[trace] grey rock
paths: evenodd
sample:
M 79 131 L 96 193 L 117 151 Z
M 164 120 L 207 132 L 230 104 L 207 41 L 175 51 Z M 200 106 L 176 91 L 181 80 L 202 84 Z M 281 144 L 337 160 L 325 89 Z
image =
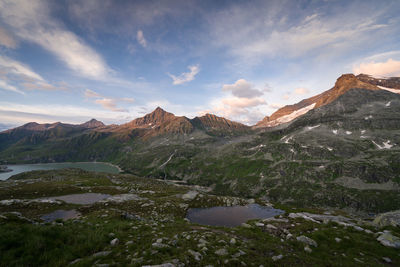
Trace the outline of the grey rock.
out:
M 221 248 L 223 249 L 220 249 L 216 251 L 215 250 L 215 254 L 219 255 L 220 256 L 224 256 L 228 254 L 228 252 L 225 248 Z
M 116 238 L 112 240 L 111 240 L 110 244 L 111 246 L 115 246 L 119 244 L 119 240 L 120 239 Z
M 399 248 L 400 248 L 400 238 L 391 234 L 390 232 L 385 232 L 376 239 L 383 245 L 388 247 Z
M 167 245 L 160 243 L 156 242 L 152 244 L 152 247 L 157 248 L 164 248 L 169 247 Z
M 194 257 L 196 261 L 200 261 L 202 259 L 202 255 L 200 253 L 189 249 L 188 252 Z
M 198 193 L 197 191 L 190 191 L 188 192 L 182 196 L 182 199 L 186 201 L 189 201 L 195 199 L 197 197 Z
M 248 224 L 244 223 L 242 223 L 241 226 L 245 228 L 252 228 L 252 226 Z
M 310 246 L 318 247 L 318 246 L 317 242 L 310 238 L 305 236 L 300 236 L 296 238 L 298 241 L 306 244 Z
M 380 214 L 374 219 L 373 224 L 377 226 L 382 227 L 391 225 L 395 227 L 400 226 L 400 210 L 396 210 L 398 211 L 387 212 L 387 213 Z
M 112 252 L 110 251 L 102 251 L 95 253 L 91 256 L 94 257 L 103 257 L 107 256 Z
M 272 258 L 273 261 L 277 261 L 283 258 L 283 256 L 281 253 L 280 255 L 274 256 Z
M 306 252 L 311 253 L 312 251 L 312 250 L 309 246 L 305 246 L 304 249 Z
M 386 257 L 382 257 L 383 260 L 388 263 L 391 263 L 392 261 L 390 258 Z

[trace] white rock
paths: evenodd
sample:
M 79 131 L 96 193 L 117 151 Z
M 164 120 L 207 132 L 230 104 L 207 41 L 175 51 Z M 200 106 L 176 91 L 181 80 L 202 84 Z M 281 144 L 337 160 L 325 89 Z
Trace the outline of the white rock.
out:
M 220 249 L 216 251 L 215 250 L 215 254 L 219 255 L 220 256 L 224 256 L 228 254 L 228 252 L 225 248 L 221 248 L 223 249 Z
M 310 238 L 302 235 L 303 236 L 298 236 L 296 239 L 300 242 L 304 243 L 310 246 L 318 247 L 318 246 L 317 242 Z
M 197 191 L 190 191 L 188 192 L 182 196 L 182 199 L 186 201 L 189 201 L 195 199 L 197 197 L 198 193 Z
M 283 255 L 281 254 L 277 256 L 273 256 L 272 259 L 273 261 L 277 261 L 283 258 Z
M 116 238 L 112 240 L 111 240 L 110 244 L 113 246 L 115 246 L 119 244 L 119 240 L 120 239 Z

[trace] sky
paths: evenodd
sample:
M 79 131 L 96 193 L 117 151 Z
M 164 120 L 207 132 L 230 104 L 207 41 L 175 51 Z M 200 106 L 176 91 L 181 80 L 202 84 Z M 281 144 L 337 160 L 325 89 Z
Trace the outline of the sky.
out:
M 15 0 L 0 0 L 0 129 L 9 128 L 29 122 L 50 123 L 59 121 L 67 123 L 82 123 L 94 117 L 108 124 L 122 124 L 152 111 L 158 106 L 177 115 L 191 118 L 209 113 L 251 125 L 285 105 L 291 104 L 330 89 L 342 73 L 364 73 L 381 77 L 400 76 L 400 0 L 358 1 L 327 0 L 323 1 L 293 0 L 289 1 L 201 0 L 118 1 L 104 0 L 61 0 L 57 1 Z

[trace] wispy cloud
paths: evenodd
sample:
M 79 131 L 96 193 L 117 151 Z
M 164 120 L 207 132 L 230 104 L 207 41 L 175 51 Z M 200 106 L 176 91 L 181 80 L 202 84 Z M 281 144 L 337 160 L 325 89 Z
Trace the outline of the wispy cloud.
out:
M 99 94 L 89 89 L 86 89 L 84 95 L 86 96 L 84 97 L 91 98 L 101 98 L 103 97 Z
M 382 76 L 387 77 L 400 76 L 400 61 L 390 58 L 386 61 L 380 62 L 371 61 L 371 62 L 362 63 L 358 65 L 353 67 L 353 73 L 358 74 L 362 73 L 371 75 L 376 76 Z
M 127 110 L 122 108 L 118 108 L 117 105 L 116 100 L 111 98 L 100 98 L 102 99 L 97 99 L 96 98 L 95 103 L 99 104 L 105 108 L 106 109 L 116 112 L 127 112 Z
M 146 48 L 147 46 L 147 42 L 145 38 L 142 30 L 138 30 L 137 33 L 136 37 L 138 42 L 142 47 Z
M 0 55 L 0 68 L 8 73 L 26 77 L 29 78 L 41 81 L 45 80 L 38 74 L 32 70 L 29 66 L 18 61 L 12 59 L 8 57 Z
M 7 30 L 1 27 L 0 28 L 0 45 L 8 48 L 13 49 L 17 48 L 18 43 L 17 42 L 10 34 Z
M 85 97 L 88 98 L 93 98 L 94 100 L 93 102 L 100 105 L 105 109 L 115 112 L 128 112 L 128 110 L 123 108 L 119 108 L 118 105 L 120 102 L 133 103 L 135 99 L 131 98 L 114 98 L 106 97 L 92 90 L 88 89 L 86 89 L 84 93 Z
M 195 79 L 195 77 L 200 71 L 199 65 L 193 65 L 188 67 L 190 71 L 190 72 L 183 73 L 178 76 L 172 75 L 173 74 L 168 74 L 173 80 L 173 85 L 180 85 L 191 81 Z
M 309 94 L 310 92 L 310 90 L 306 88 L 302 87 L 300 87 L 295 89 L 294 90 L 294 94 L 301 95 Z
M 395 21 L 385 19 L 386 12 L 394 2 L 385 6 L 379 5 L 379 9 L 373 7 L 379 4 L 367 2 L 349 3 L 341 7 L 334 1 L 317 2 L 303 5 L 296 1 L 275 1 L 260 1 L 255 4 L 250 4 L 246 2 L 240 2 L 232 5 L 216 14 L 209 15 L 209 29 L 214 45 L 225 48 L 227 52 L 246 65 L 262 63 L 267 58 L 287 58 L 291 59 L 308 56 L 312 58 L 322 55 L 351 51 L 354 47 L 363 46 L 367 43 L 371 45 L 380 42 L 376 37 L 391 31 L 396 31 L 397 26 Z M 315 14 L 315 10 L 322 11 Z
M 8 83 L 7 81 L 3 80 L 0 79 L 0 88 L 10 91 L 17 92 L 15 93 L 26 94 L 14 86 Z
M 8 25 L 19 38 L 26 41 L 32 42 L 42 47 L 55 55 L 77 74 L 89 78 L 99 80 L 104 80 L 112 72 L 110 68 L 99 54 L 74 33 L 66 29 L 64 25 L 51 16 L 46 3 L 42 1 L 19 0 L 11 1 L 4 0 L 0 2 L 0 15 L 4 23 Z
M 7 57 L 0 55 L 0 80 L 1 82 L 0 87 L 7 90 L 12 91 L 23 94 L 26 94 L 22 91 L 42 90 L 47 91 L 68 90 L 68 86 L 66 83 L 52 84 L 48 82 L 40 75 L 33 70 L 27 65 L 23 63 Z

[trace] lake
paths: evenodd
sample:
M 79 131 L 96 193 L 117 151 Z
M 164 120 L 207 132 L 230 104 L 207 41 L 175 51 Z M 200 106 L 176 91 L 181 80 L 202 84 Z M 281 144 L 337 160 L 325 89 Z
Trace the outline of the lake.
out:
M 205 225 L 213 226 L 217 226 L 234 227 L 253 219 L 264 219 L 276 216 L 284 213 L 284 211 L 270 207 L 258 205 L 259 204 L 248 204 L 250 205 L 242 206 L 223 207 L 221 206 L 217 207 L 205 208 L 193 208 L 188 210 L 187 218 L 192 222 Z
M 0 180 L 5 180 L 14 175 L 24 172 L 36 170 L 51 170 L 69 168 L 77 168 L 82 169 L 87 171 L 102 172 L 116 174 L 120 172 L 119 168 L 116 166 L 108 163 L 100 162 L 79 162 L 75 163 L 69 162 L 64 163 L 54 163 L 32 164 L 10 165 L 5 165 L 13 171 L 8 172 L 4 172 L 0 173 Z

